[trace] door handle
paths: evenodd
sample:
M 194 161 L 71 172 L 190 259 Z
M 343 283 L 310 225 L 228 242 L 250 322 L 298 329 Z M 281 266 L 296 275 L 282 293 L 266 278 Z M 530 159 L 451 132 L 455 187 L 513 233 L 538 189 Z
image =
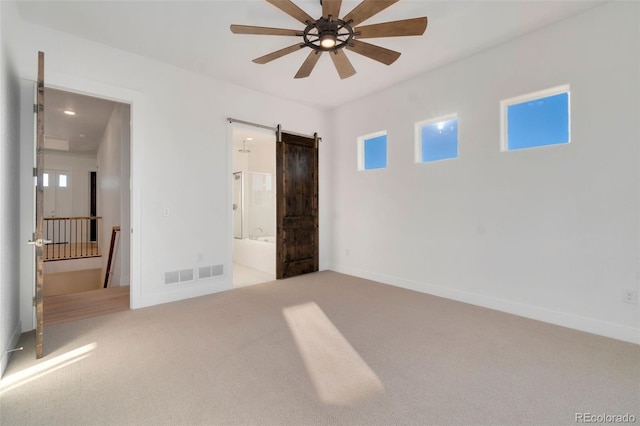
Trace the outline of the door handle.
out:
M 37 240 L 29 240 L 28 243 L 30 245 L 34 245 L 37 247 L 42 247 L 45 245 L 43 244 L 48 244 L 52 242 L 51 240 L 35 239 Z

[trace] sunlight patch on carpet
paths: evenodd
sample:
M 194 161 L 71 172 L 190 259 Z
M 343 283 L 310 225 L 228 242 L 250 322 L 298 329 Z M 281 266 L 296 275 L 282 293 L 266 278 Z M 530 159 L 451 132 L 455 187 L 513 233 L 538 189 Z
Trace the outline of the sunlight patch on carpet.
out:
M 37 379 L 81 360 L 91 355 L 97 346 L 96 342 L 86 345 L 30 367 L 5 377 L 0 380 L 0 395 L 8 391 Z
M 384 388 L 378 377 L 315 302 L 284 308 L 283 313 L 294 338 L 309 375 L 322 402 L 330 405 L 349 406 L 363 400 L 384 392 Z

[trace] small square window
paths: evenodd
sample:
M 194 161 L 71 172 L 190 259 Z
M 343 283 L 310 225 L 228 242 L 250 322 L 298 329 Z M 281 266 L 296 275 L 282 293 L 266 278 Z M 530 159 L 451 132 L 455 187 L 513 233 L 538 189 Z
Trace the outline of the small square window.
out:
M 502 150 L 507 151 L 544 146 L 550 145 L 565 144 L 570 143 L 570 98 L 568 85 L 554 88 L 502 101 L 501 106 L 502 130 Z
M 416 162 L 429 162 L 447 159 L 458 158 L 458 119 L 456 114 L 454 114 L 416 123 Z
M 358 170 L 367 170 L 378 169 L 387 167 L 387 135 L 385 131 L 358 138 Z
M 67 175 L 63 174 L 59 174 L 59 185 L 57 185 L 61 188 L 66 188 L 67 186 Z
M 43 187 L 48 187 L 49 185 L 49 174 L 47 173 L 43 173 Z

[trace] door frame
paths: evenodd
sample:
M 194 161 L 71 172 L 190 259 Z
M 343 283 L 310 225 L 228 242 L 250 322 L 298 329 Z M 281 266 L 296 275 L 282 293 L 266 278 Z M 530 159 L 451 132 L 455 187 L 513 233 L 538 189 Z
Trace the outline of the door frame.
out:
M 131 229 L 130 242 L 130 309 L 142 308 L 141 267 L 141 213 L 140 177 L 135 172 L 140 166 L 144 158 L 144 153 L 136 141 L 142 140 L 140 132 L 142 126 L 138 125 L 139 108 L 142 102 L 142 93 L 128 89 L 83 79 L 63 73 L 47 72 L 46 76 L 45 87 L 114 101 L 130 105 L 130 144 L 129 148 L 130 156 L 130 203 L 129 216 Z M 33 283 L 34 273 L 31 269 L 34 263 L 28 262 L 21 262 L 21 276 L 20 307 L 22 326 L 22 331 L 27 331 L 35 329 L 35 308 L 32 301 L 35 296 L 35 289 Z M 21 170 L 32 170 L 35 156 L 35 125 L 34 133 L 21 136 L 20 144 L 30 144 L 31 149 L 29 154 L 25 151 L 21 157 Z M 30 189 L 27 194 L 26 185 L 21 187 L 21 205 L 33 213 L 31 224 L 35 223 L 35 214 L 33 178 L 29 177 Z M 22 105 L 22 113 L 35 121 L 35 114 L 32 114 L 32 104 Z M 33 225 L 28 229 L 24 221 L 22 225 L 21 234 L 30 236 L 33 231 Z M 36 89 L 36 82 L 32 80 L 33 84 L 34 96 Z
M 317 134 L 311 135 L 307 135 L 291 131 L 284 131 L 279 124 L 275 127 L 228 117 L 227 120 L 227 146 L 228 150 L 227 155 L 227 205 L 229 206 L 227 220 L 227 254 L 226 263 L 229 267 L 229 288 L 233 288 L 233 213 L 231 207 L 233 203 L 233 134 L 234 128 L 240 127 L 243 128 L 255 128 L 273 131 L 276 138 L 276 150 L 281 138 L 281 131 L 293 135 L 308 138 L 316 138 L 318 144 L 323 139 L 316 136 Z M 317 264 L 320 265 L 319 257 L 320 253 L 319 241 L 320 235 L 318 223 L 317 239 L 318 237 L 318 260 Z M 279 200 L 280 194 L 276 192 L 276 204 L 279 204 Z M 278 262 L 278 254 L 276 251 L 276 262 Z M 321 214 L 318 210 L 318 219 Z M 277 182 L 278 178 L 276 175 L 275 179 Z M 278 234 L 277 228 L 275 233 Z M 318 198 L 319 196 L 319 188 L 318 190 Z
M 273 137 L 274 151 L 276 142 L 275 128 L 267 126 L 229 118 L 227 120 L 227 163 L 228 167 L 227 180 L 228 215 L 227 220 L 227 251 L 226 264 L 225 269 L 229 271 L 228 275 L 229 279 L 229 288 L 234 288 L 233 275 L 233 262 L 234 258 L 233 253 L 234 236 L 233 223 L 233 189 L 234 180 L 233 175 L 235 171 L 233 167 L 234 161 L 234 130 L 241 129 L 264 133 L 271 130 Z M 277 253 L 272 261 L 277 262 Z M 274 177 L 275 175 L 275 163 L 274 165 Z M 276 192 L 276 204 L 278 194 Z M 274 216 L 276 206 L 274 204 Z M 274 179 L 274 187 L 275 185 L 275 177 Z

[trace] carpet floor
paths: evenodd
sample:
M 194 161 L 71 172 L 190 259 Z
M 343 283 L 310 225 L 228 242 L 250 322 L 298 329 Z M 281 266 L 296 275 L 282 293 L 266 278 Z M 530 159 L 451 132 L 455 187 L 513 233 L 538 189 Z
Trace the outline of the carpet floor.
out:
M 324 270 L 299 277 L 231 290 L 208 296 L 45 327 L 44 358 L 35 361 L 33 333 L 23 334 L 20 344 L 26 348 L 13 354 L 0 385 L 0 425 L 301 425 L 576 424 L 577 416 L 633 416 L 640 423 L 640 346 Z

